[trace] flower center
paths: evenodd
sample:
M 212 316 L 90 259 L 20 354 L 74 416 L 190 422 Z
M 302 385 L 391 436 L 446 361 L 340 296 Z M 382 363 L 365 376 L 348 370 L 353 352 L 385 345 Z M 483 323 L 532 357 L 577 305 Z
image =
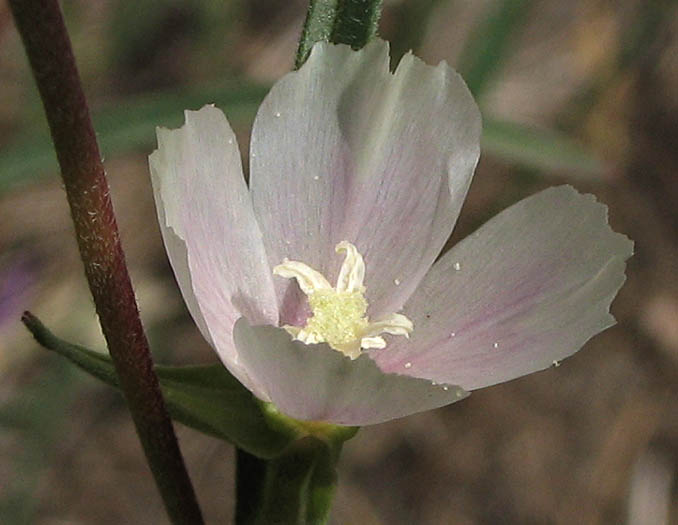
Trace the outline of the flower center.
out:
M 314 334 L 320 339 L 327 341 L 329 345 L 335 347 L 349 343 L 359 339 L 369 323 L 366 317 L 367 302 L 361 291 L 345 292 L 339 292 L 335 290 L 318 290 L 311 294 L 308 298 L 313 315 L 307 321 L 305 330 Z
M 284 328 L 297 340 L 310 344 L 326 342 L 330 347 L 343 353 L 353 359 L 359 356 L 362 349 L 373 348 L 384 348 L 387 344 L 380 334 L 385 333 L 408 336 L 413 329 L 413 323 L 402 314 L 394 313 L 379 321 L 371 322 L 366 315 L 368 304 L 364 294 L 366 289 L 363 283 L 365 271 L 364 260 L 353 244 L 344 241 L 335 246 L 338 253 L 345 252 L 346 256 L 338 277 L 336 287 L 332 287 L 324 276 L 304 263 L 287 260 L 273 269 L 273 273 L 282 277 L 296 279 L 301 289 L 307 296 L 312 312 L 304 327 L 285 325 Z

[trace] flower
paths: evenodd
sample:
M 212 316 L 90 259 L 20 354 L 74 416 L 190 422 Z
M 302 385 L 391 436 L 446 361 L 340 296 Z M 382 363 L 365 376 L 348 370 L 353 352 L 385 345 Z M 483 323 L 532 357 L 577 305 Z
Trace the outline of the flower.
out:
M 376 40 L 358 52 L 342 45 L 316 44 L 305 66 L 277 81 L 257 112 L 250 147 L 250 186 L 245 183 L 236 139 L 222 112 L 212 106 L 186 112 L 186 124 L 178 130 L 158 129 L 158 148 L 149 159 L 160 226 L 171 264 L 191 316 L 228 369 L 253 393 L 293 418 L 347 425 L 373 424 L 455 402 L 474 390 L 544 369 L 575 353 L 591 337 L 615 323 L 608 307 L 624 280 L 625 261 L 632 253 L 632 242 L 609 229 L 605 206 L 567 186 L 548 189 L 509 207 L 437 260 L 458 216 L 478 160 L 481 125 L 479 111 L 462 79 L 444 62 L 432 68 L 410 54 L 404 56 L 394 73 L 389 72 L 388 44 Z

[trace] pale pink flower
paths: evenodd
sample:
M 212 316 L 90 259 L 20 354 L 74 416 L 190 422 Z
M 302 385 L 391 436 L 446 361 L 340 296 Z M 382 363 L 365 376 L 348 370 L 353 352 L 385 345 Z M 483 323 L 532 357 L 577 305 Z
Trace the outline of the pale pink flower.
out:
M 505 210 L 436 261 L 460 211 L 479 156 L 480 114 L 463 80 L 444 62 L 432 68 L 408 53 L 391 74 L 386 43 L 377 40 L 360 51 L 322 43 L 315 46 L 305 66 L 278 81 L 260 107 L 251 133 L 249 190 L 245 182 L 235 136 L 222 112 L 211 106 L 186 113 L 186 124 L 178 130 L 158 129 L 158 148 L 149 159 L 161 230 L 174 272 L 191 315 L 227 368 L 258 397 L 291 417 L 347 425 L 373 424 L 458 401 L 471 391 L 549 367 L 576 352 L 589 338 L 615 323 L 608 307 L 624 280 L 625 259 L 632 253 L 632 242 L 608 228 L 605 206 L 567 186 L 548 189 Z

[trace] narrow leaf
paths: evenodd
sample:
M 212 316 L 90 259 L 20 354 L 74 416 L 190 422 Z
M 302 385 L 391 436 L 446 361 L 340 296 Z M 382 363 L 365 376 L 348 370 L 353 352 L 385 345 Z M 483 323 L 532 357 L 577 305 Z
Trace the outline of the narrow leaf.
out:
M 270 426 L 265 407 L 221 365 L 178 367 L 155 366 L 170 415 L 177 421 L 203 432 L 228 441 L 256 456 L 267 458 L 278 456 L 292 441 L 303 435 L 302 431 L 290 425 Z M 21 319 L 41 345 L 67 358 L 83 370 L 112 386 L 119 388 L 119 383 L 109 356 L 61 340 L 55 336 L 33 315 L 27 312 Z

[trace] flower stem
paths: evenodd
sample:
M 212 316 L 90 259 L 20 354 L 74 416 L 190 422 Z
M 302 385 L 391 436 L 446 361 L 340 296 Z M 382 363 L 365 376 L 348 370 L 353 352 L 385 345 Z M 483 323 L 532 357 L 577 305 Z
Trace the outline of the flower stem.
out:
M 299 68 L 306 60 L 314 44 L 319 41 L 326 41 L 338 44 L 349 44 L 355 49 L 363 48 L 371 38 L 377 34 L 378 22 L 381 14 L 382 0 L 310 0 L 309 6 L 298 49 L 295 62 L 295 69 Z
M 9 4 L 24 44 L 43 103 L 55 148 L 75 228 L 78 245 L 103 332 L 142 445 L 170 518 L 174 524 L 202 524 L 203 520 L 159 387 L 125 262 L 101 157 L 64 22 L 57 0 L 10 0 Z
M 237 449 L 237 488 L 236 525 L 267 525 L 271 523 L 292 524 L 324 524 L 328 522 L 332 500 L 336 487 L 336 466 L 342 443 L 329 443 L 314 437 L 309 436 L 291 444 L 284 454 L 276 458 L 267 460 L 258 458 L 242 450 Z

